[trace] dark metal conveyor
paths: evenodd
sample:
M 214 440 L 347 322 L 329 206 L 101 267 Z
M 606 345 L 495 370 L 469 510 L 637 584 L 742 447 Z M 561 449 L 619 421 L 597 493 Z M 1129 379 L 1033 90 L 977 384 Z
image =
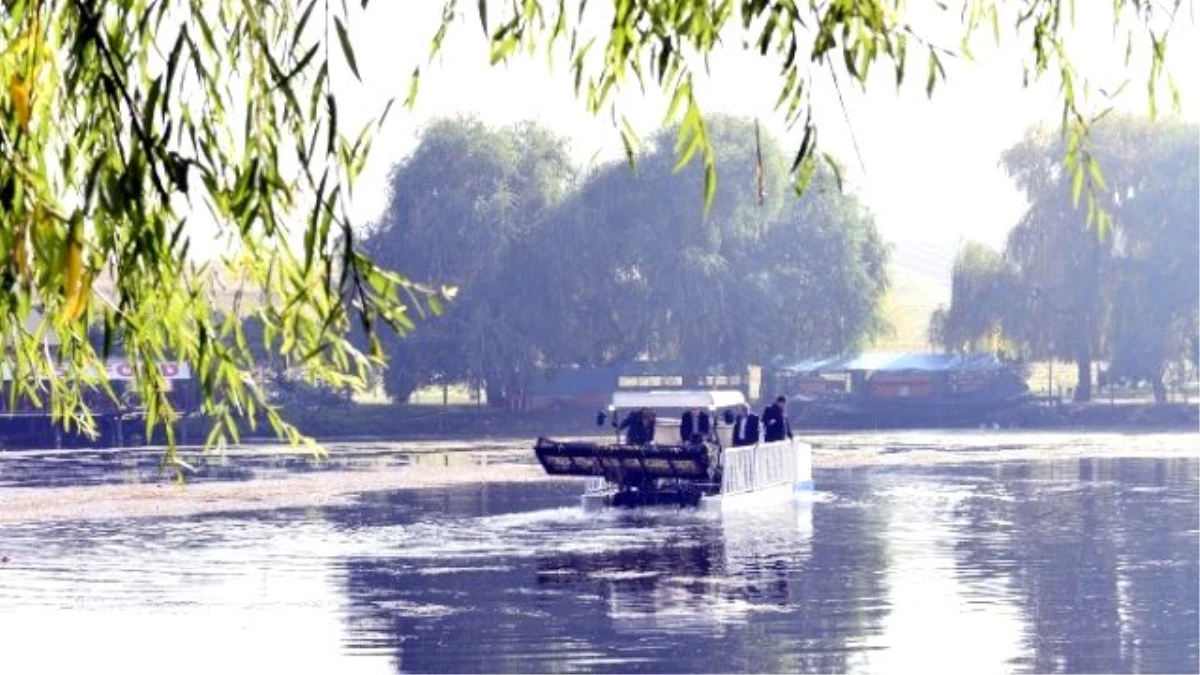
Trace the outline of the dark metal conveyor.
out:
M 661 478 L 706 484 L 713 479 L 710 470 L 710 448 L 702 443 L 683 445 L 656 445 L 602 444 L 590 442 L 560 442 L 540 437 L 534 447 L 536 456 L 548 475 L 556 475 L 604 477 L 611 484 L 627 487 L 647 485 Z

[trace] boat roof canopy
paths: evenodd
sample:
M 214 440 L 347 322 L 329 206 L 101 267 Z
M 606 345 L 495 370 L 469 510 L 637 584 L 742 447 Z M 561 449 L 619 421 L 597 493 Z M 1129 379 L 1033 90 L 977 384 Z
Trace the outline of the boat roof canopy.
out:
M 615 409 L 626 408 L 700 408 L 712 410 L 737 406 L 747 403 L 742 391 L 732 390 L 651 390 L 649 391 L 618 391 L 613 393 L 611 408 Z

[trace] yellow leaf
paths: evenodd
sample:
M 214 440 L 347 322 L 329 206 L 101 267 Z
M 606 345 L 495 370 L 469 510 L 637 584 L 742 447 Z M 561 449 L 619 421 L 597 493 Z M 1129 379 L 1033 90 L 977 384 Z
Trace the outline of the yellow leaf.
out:
M 77 213 L 71 220 L 70 230 L 65 241 L 64 280 L 63 288 L 65 301 L 60 319 L 64 321 L 73 321 L 73 315 L 77 315 L 83 289 L 80 283 L 82 274 L 83 217 Z
M 7 57 L 17 55 L 26 50 L 30 42 L 30 35 L 29 31 L 25 31 L 10 43 L 5 50 L 3 56 Z
M 33 220 L 35 227 L 31 232 L 31 237 L 37 233 L 45 233 L 53 224 L 52 220 L 47 217 L 45 210 L 40 203 L 34 205 Z
M 20 74 L 13 74 L 10 78 L 8 87 L 9 91 L 21 130 L 27 129 L 30 116 L 30 86 Z
M 83 275 L 82 281 L 80 287 L 64 310 L 64 319 L 69 323 L 78 320 L 85 312 L 90 300 L 90 294 L 92 283 L 92 274 L 89 272 Z
M 27 263 L 26 240 L 26 228 L 23 223 L 18 225 L 14 235 L 14 250 L 13 257 L 18 279 L 23 286 L 29 284 L 29 271 Z

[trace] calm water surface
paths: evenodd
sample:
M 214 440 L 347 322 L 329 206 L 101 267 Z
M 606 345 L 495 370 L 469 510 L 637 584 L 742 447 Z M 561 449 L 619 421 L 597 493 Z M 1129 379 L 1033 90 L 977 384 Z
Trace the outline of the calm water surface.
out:
M 714 517 L 684 511 L 584 514 L 577 509 L 577 483 L 498 484 L 365 495 L 352 506 L 161 519 L 112 520 L 0 526 L 0 658 L 0 673 L 47 672 L 378 672 L 687 672 L 771 671 L 834 672 L 1198 672 L 1200 590 L 1200 462 L 1195 459 L 1084 459 L 817 470 L 818 492 L 812 502 Z

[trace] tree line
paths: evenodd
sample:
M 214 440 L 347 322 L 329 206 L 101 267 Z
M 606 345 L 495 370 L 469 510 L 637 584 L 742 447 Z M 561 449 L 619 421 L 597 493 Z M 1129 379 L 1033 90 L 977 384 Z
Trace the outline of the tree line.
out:
M 234 414 L 265 406 L 260 390 L 245 385 L 259 365 L 238 321 L 227 321 L 218 275 L 193 254 L 212 242 L 243 270 L 238 286 L 267 301 L 244 311 L 263 327 L 266 350 L 283 360 L 301 361 L 312 378 L 334 388 L 360 384 L 383 362 L 381 350 L 360 351 L 352 344 L 351 328 L 408 334 L 418 310 L 438 308 L 444 296 L 408 282 L 407 269 L 383 269 L 362 253 L 346 203 L 385 119 L 414 104 L 429 64 L 419 64 L 404 82 L 366 82 L 355 52 L 363 21 L 379 23 L 369 3 L 274 3 L 250 13 L 234 1 L 128 0 L 57 2 L 10 0 L 0 10 L 0 200 L 0 336 L 13 377 L 4 384 L 9 398 L 46 398 L 63 425 L 85 421 L 89 406 L 82 396 L 98 382 L 87 376 L 104 357 L 87 338 L 88 327 L 102 322 L 106 343 L 120 339 L 137 363 L 150 363 L 169 354 L 192 363 L 199 377 L 202 407 L 217 422 L 216 441 L 234 430 Z M 793 125 L 797 184 L 804 185 L 822 159 L 814 108 L 833 103 L 810 78 L 830 74 L 866 88 L 869 70 L 894 69 L 896 87 L 906 81 L 933 94 L 955 55 L 969 56 L 977 40 L 1005 34 L 1020 42 L 1026 84 L 1062 76 L 1063 131 L 1085 141 L 1089 118 L 1075 94 L 1089 85 L 1074 66 L 1060 0 L 1031 0 L 1018 9 L 993 0 L 931 12 L 904 12 L 881 0 L 846 3 L 743 2 L 697 3 L 686 0 L 645 0 L 572 6 L 531 0 L 514 4 L 447 0 L 430 40 L 429 60 L 442 51 L 448 33 L 478 23 L 492 64 L 564 51 L 580 105 L 593 114 L 610 114 L 628 147 L 637 143 L 622 115 L 621 93 L 658 88 L 665 118 L 676 123 L 677 154 L 701 160 L 705 201 L 716 184 L 718 162 L 695 86 L 712 61 L 730 57 L 722 46 L 742 41 L 779 80 L 775 117 Z M 1113 47 L 1147 56 L 1149 106 L 1175 88 L 1166 69 L 1167 35 L 1159 29 L 1164 14 L 1142 0 L 1117 0 L 1112 8 Z M 153 368 L 138 368 L 132 387 L 149 403 L 151 425 L 173 419 L 168 389 Z M 362 126 L 348 124 L 346 85 L 392 90 Z M 294 426 L 267 408 L 275 432 L 294 443 L 301 441 Z M 961 29 L 959 47 L 939 47 L 946 29 Z M 59 350 L 43 349 L 50 331 L 61 338 Z M 303 244 L 292 247 L 289 235 L 300 230 Z M 73 377 L 53 376 L 66 363 Z M 168 460 L 174 459 L 174 440 L 168 437 Z
M 694 163 L 682 166 L 673 147 L 676 129 L 663 129 L 632 167 L 621 161 L 583 172 L 571 162 L 566 140 L 531 122 L 494 129 L 471 117 L 436 120 L 423 131 L 415 151 L 393 168 L 387 210 L 363 235 L 364 250 L 382 267 L 404 270 L 414 280 L 457 287 L 458 294 L 439 316 L 408 336 L 382 339 L 389 364 L 383 378 L 389 395 L 401 401 L 422 385 L 464 382 L 485 390 L 491 403 L 520 408 L 523 392 L 542 366 L 600 366 L 640 358 L 674 360 L 692 365 L 742 367 L 781 353 L 834 353 L 852 349 L 886 328 L 877 308 L 887 285 L 887 250 L 869 213 L 853 194 L 841 189 L 835 172 L 819 168 L 802 198 L 792 195 L 793 177 L 775 139 L 744 118 L 714 117 L 705 122 L 723 172 L 708 209 L 702 199 L 705 170 Z
M 931 340 L 958 351 L 998 341 L 1014 356 L 1028 360 L 1062 359 L 1076 362 L 1078 371 L 1077 401 L 1091 399 L 1093 362 L 1107 361 L 1107 379 L 1149 381 L 1159 401 L 1165 400 L 1168 373 L 1177 377 L 1200 366 L 1200 237 L 1197 233 L 1199 185 L 1197 125 L 1168 120 L 1155 122 L 1129 116 L 1112 116 L 1092 127 L 1092 158 L 1103 170 L 1088 166 L 1088 176 L 1095 189 L 1096 201 L 1080 204 L 1081 181 L 1061 167 L 1061 158 L 1072 151 L 1059 136 L 1035 129 L 1003 155 L 1001 163 L 1027 197 L 1028 207 L 1009 235 L 1003 252 L 974 243 L 963 246 L 954 265 L 951 305 L 934 313 L 930 325 Z

